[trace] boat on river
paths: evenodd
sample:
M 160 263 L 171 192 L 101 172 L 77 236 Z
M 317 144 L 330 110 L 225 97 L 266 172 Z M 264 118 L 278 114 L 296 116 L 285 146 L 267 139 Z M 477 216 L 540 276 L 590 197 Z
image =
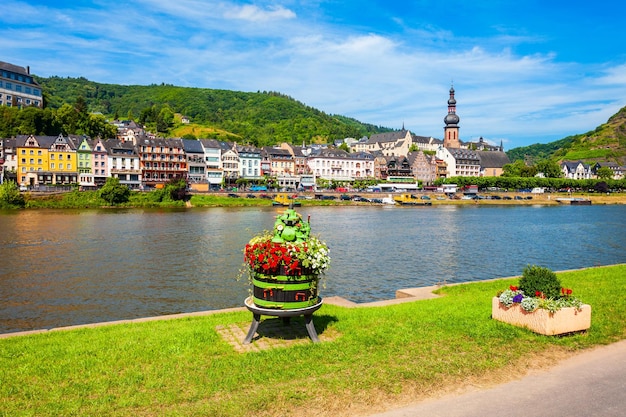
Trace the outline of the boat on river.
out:
M 574 197 L 570 198 L 557 198 L 556 201 L 561 204 L 580 205 L 590 205 L 592 204 L 591 200 L 583 198 L 577 197 Z
M 395 202 L 401 205 L 422 206 L 428 206 L 432 205 L 432 202 L 428 200 L 423 200 L 412 194 L 404 193 L 393 198 Z

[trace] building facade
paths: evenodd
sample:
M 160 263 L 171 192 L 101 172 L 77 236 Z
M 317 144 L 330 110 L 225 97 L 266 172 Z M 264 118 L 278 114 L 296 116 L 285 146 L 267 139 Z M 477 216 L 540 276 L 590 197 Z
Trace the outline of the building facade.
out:
M 30 74 L 30 67 L 26 68 L 0 61 L 0 105 L 20 108 L 32 106 L 36 107 L 43 108 L 43 99 L 41 87 L 39 85 Z

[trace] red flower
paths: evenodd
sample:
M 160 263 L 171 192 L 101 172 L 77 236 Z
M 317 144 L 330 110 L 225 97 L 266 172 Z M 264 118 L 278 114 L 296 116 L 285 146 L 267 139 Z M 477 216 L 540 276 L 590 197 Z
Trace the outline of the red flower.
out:
M 518 291 L 518 287 L 516 286 L 512 286 L 511 284 L 510 289 L 512 291 Z
M 536 291 L 535 295 L 536 297 L 545 298 L 543 293 L 540 291 Z

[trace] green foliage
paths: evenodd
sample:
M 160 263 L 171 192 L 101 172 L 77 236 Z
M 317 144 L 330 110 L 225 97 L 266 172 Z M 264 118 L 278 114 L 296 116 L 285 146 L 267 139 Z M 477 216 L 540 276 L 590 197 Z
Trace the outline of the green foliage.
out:
M 570 160 L 581 160 L 588 163 L 599 161 L 613 161 L 622 165 L 626 164 L 626 106 L 609 119 L 607 123 L 598 126 L 595 130 L 582 134 L 567 137 L 557 141 L 546 144 L 536 144 L 524 147 L 515 148 L 507 152 L 511 161 L 523 160 L 532 164 L 536 161 L 548 159 L 555 161 Z
M 560 296 L 561 284 L 557 276 L 554 272 L 547 268 L 534 265 L 527 265 L 524 269 L 519 284 L 519 289 L 524 292 L 527 296 L 534 296 L 538 292 L 542 293 L 547 298 L 557 298 Z
M 187 182 L 183 179 L 174 179 L 166 183 L 164 189 L 164 201 L 184 201 L 188 199 L 187 186 Z
M 23 208 L 25 205 L 25 201 L 24 197 L 19 190 L 18 185 L 13 181 L 6 181 L 0 185 L 0 209 L 8 209 Z
M 523 147 L 518 147 L 505 152 L 511 161 L 516 161 L 520 160 L 523 161 L 529 157 L 533 159 L 548 159 L 552 157 L 557 150 L 569 148 L 574 140 L 574 136 L 570 136 L 563 139 L 545 144 L 541 144 L 539 143 Z
M 261 146 L 285 142 L 297 144 L 316 142 L 327 143 L 334 139 L 356 138 L 390 130 L 354 120 L 346 117 L 326 114 L 282 94 L 274 92 L 259 92 L 253 93 L 195 88 L 176 87 L 169 85 L 127 86 L 95 83 L 82 78 L 37 78 L 45 93 L 50 95 L 48 103 L 51 108 L 59 109 L 65 104 L 73 104 L 82 95 L 90 112 L 100 112 L 106 115 L 123 114 L 140 114 L 139 122 L 166 135 L 173 126 L 173 118 L 169 114 L 179 113 L 192 118 L 196 123 L 217 128 L 231 133 L 229 140 L 236 139 Z
M 503 176 L 508 177 L 534 177 L 537 173 L 537 168 L 533 166 L 529 166 L 525 164 L 522 160 L 518 160 L 514 162 L 503 166 Z
M 109 177 L 106 181 L 105 185 L 99 190 L 99 197 L 106 201 L 109 205 L 113 205 L 125 203 L 129 201 L 130 193 L 130 189 L 125 185 L 120 184 L 119 178 Z
M 604 182 L 610 190 L 626 190 L 626 179 L 617 180 L 613 179 L 607 180 L 599 180 L 595 179 L 583 180 L 560 178 L 517 177 L 499 176 L 501 177 L 452 177 L 435 181 L 435 185 L 448 184 L 456 184 L 461 187 L 468 185 L 476 185 L 482 190 L 493 187 L 505 190 L 509 190 L 530 189 L 540 187 L 556 190 L 567 188 L 584 191 L 593 190 L 597 183 Z
M 555 161 L 547 159 L 538 162 L 535 166 L 538 173 L 543 173 L 546 178 L 560 178 L 563 176 L 563 172 L 561 170 L 560 165 Z
M 610 179 L 613 177 L 614 173 L 612 169 L 608 167 L 604 166 L 606 167 L 601 167 L 597 170 L 596 174 L 598 178 L 603 179 Z
M 74 209 L 98 208 L 103 206 L 103 200 L 99 197 L 99 193 L 96 191 L 79 191 L 77 188 L 70 192 L 63 194 L 55 194 L 43 196 L 39 196 L 36 198 L 28 198 L 26 201 L 26 208 L 33 209 L 49 208 Z
M 68 134 L 84 134 L 94 138 L 98 137 L 105 138 L 114 138 L 117 132 L 115 126 L 109 124 L 104 116 L 100 114 L 81 113 L 76 108 L 69 104 L 64 104 L 58 109 L 29 107 L 21 109 L 14 107 L 0 107 L 0 137 L 12 137 L 20 134 L 29 135 L 29 134 L 55 136 L 61 133 Z M 80 103 L 81 108 L 85 105 Z

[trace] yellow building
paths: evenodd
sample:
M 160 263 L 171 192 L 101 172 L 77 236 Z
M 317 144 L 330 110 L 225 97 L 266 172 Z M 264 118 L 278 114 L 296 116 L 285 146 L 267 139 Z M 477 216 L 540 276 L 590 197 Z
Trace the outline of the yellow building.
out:
M 29 186 L 61 184 L 69 185 L 78 182 L 76 143 L 73 138 L 60 135 L 56 137 L 52 136 L 45 136 L 23 135 L 16 137 L 15 153 L 16 152 L 18 180 L 20 184 Z

